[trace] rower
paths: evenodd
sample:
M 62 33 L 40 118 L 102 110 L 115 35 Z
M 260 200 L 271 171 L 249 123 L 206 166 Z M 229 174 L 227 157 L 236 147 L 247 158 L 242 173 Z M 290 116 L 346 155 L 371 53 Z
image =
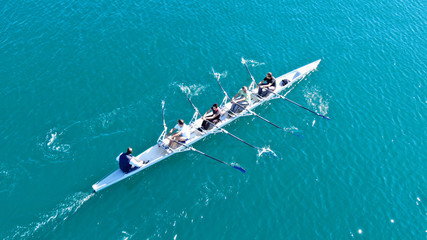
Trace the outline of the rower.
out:
M 202 118 L 204 119 L 201 126 L 198 130 L 200 131 L 209 130 L 211 127 L 212 123 L 216 125 L 217 123 L 221 121 L 221 117 L 222 113 L 217 103 L 215 103 L 204 115 Z M 207 114 L 211 112 L 213 113 L 209 115 Z
M 251 100 L 251 95 L 247 89 L 246 85 L 245 87 L 244 85 L 238 92 L 231 100 L 231 101 L 233 104 L 230 109 L 232 112 L 233 113 L 239 113 L 250 104 Z
M 144 164 L 148 163 L 148 161 L 146 162 L 141 162 L 136 158 L 133 156 L 132 155 L 133 150 L 129 146 L 126 153 L 122 153 L 119 157 L 119 165 L 120 169 L 125 173 L 128 173 L 137 169 L 143 165 Z
M 269 91 L 274 91 L 276 87 L 276 79 L 273 77 L 271 72 L 269 72 L 265 78 L 258 84 L 258 95 L 262 97 L 266 97 L 267 96 L 272 92 Z
M 184 120 L 180 119 L 179 118 L 177 125 L 173 126 L 175 127 L 171 129 L 168 135 L 171 135 L 167 138 L 169 138 L 169 146 L 171 149 L 175 148 L 175 147 L 178 143 L 174 142 L 177 141 L 181 143 L 185 143 L 188 139 L 189 140 L 191 135 L 190 131 L 190 127 L 184 123 Z M 176 133 L 172 134 L 175 130 L 177 131 Z

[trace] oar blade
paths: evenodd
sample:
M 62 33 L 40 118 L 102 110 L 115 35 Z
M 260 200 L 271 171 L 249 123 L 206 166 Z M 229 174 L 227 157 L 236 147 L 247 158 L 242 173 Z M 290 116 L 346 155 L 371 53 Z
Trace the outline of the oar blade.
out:
M 304 138 L 304 136 L 296 133 L 290 132 L 296 136 L 301 137 L 299 138 Z
M 330 118 L 323 115 L 321 115 L 322 117 L 328 120 L 330 120 Z
M 246 173 L 246 170 L 238 166 L 234 165 L 233 164 L 233 168 L 234 168 L 244 173 Z
M 292 134 L 301 138 L 304 138 L 304 136 L 293 131 L 286 128 L 283 128 L 284 131 Z

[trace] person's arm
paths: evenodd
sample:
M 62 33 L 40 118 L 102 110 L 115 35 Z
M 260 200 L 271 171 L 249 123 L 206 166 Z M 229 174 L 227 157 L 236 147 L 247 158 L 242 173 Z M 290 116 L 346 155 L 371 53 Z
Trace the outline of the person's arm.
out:
M 257 84 L 260 85 L 266 80 L 264 78 L 262 81 Z
M 141 167 L 143 165 L 142 162 L 138 161 L 140 160 L 135 157 L 132 157 L 130 161 L 130 164 L 137 167 Z
M 206 119 L 208 117 L 206 115 L 212 110 L 210 109 L 203 115 L 202 119 Z
M 235 101 L 235 103 L 244 102 L 242 101 L 247 101 L 246 96 L 243 94 L 241 94 L 241 98 L 239 100 Z
M 206 120 L 211 120 L 215 118 L 220 114 L 219 111 L 215 114 L 210 115 L 212 116 L 206 117 Z
M 234 96 L 233 97 L 232 99 L 235 99 L 240 95 L 239 92 Z
M 276 80 L 273 76 L 272 79 L 271 83 L 270 83 L 266 85 L 268 88 L 272 86 L 274 86 L 272 85 L 276 83 Z
M 167 136 L 171 135 L 174 130 L 177 130 L 174 128 L 172 128 L 167 135 Z
M 211 120 L 216 116 L 213 114 L 209 116 L 207 116 L 206 115 L 205 120 Z

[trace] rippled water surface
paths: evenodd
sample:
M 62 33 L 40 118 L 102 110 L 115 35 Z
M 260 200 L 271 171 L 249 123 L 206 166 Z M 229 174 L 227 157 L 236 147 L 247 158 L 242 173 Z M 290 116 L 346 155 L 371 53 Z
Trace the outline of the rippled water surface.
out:
M 0 238 L 9 239 L 351 239 L 425 239 L 427 235 L 426 188 L 426 81 L 427 75 L 426 14 L 424 1 L 238 1 L 27 1 L 7 1 L 0 2 L 0 140 Z M 114 157 L 131 145 L 137 154 L 153 145 L 162 130 L 161 100 L 165 100 L 167 125 L 171 128 L 179 117 L 189 121 L 194 113 L 180 87 L 189 86 L 194 104 L 203 111 L 224 98 L 211 71 L 223 73 L 222 85 L 232 95 L 242 86 L 250 84 L 250 78 L 240 60 L 242 56 L 250 60 L 250 69 L 258 82 L 270 71 L 277 76 L 318 59 L 323 59 L 316 71 L 294 87 L 287 97 L 332 120 L 323 119 L 283 100 L 275 100 L 256 108 L 257 113 L 288 130 L 303 134 L 302 138 L 277 129 L 254 117 L 242 118 L 226 127 L 230 132 L 259 147 L 273 150 L 275 154 L 258 152 L 222 133 L 209 136 L 194 147 L 226 162 L 237 163 L 248 171 L 246 175 L 192 152 L 178 154 L 124 181 L 96 194 L 91 193 L 91 185 L 118 167 Z

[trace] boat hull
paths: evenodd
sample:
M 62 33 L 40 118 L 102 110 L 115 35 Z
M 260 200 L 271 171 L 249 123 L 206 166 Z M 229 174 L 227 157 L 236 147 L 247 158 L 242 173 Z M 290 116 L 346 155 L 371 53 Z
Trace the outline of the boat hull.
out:
M 172 152 L 169 152 L 162 147 L 161 144 L 158 143 L 139 154 L 136 158 L 142 161 L 149 161 L 148 163 L 137 169 L 129 173 L 125 174 L 119 169 L 118 169 L 104 178 L 100 181 L 91 186 L 96 193 L 97 192 L 134 175 L 141 171 L 179 152 L 187 151 L 188 149 L 183 146 L 179 147 Z M 291 90 L 293 85 L 301 80 L 310 73 L 316 69 L 321 60 L 318 60 L 306 65 L 280 76 L 276 80 L 277 85 L 275 91 L 277 93 L 283 92 L 287 89 L 289 90 L 286 94 Z M 220 128 L 214 128 L 203 134 L 196 129 L 200 127 L 203 120 L 199 118 L 190 123 L 191 131 L 191 137 L 185 144 L 189 146 L 199 141 L 209 135 L 218 132 Z M 221 121 L 215 126 L 223 127 L 234 121 L 242 116 L 250 115 L 247 110 L 243 110 L 239 115 L 231 117 L 225 115 Z M 264 103 L 272 99 L 278 98 L 273 94 L 270 95 L 257 101 L 254 101 L 251 106 L 246 107 L 251 110 Z M 223 112 L 227 112 L 230 109 L 232 104 L 229 102 L 221 106 Z M 282 84 L 282 80 L 286 80 L 290 81 L 285 85 Z M 250 90 L 254 96 L 256 93 L 257 89 Z M 167 144 L 169 140 L 165 139 L 163 144 Z

